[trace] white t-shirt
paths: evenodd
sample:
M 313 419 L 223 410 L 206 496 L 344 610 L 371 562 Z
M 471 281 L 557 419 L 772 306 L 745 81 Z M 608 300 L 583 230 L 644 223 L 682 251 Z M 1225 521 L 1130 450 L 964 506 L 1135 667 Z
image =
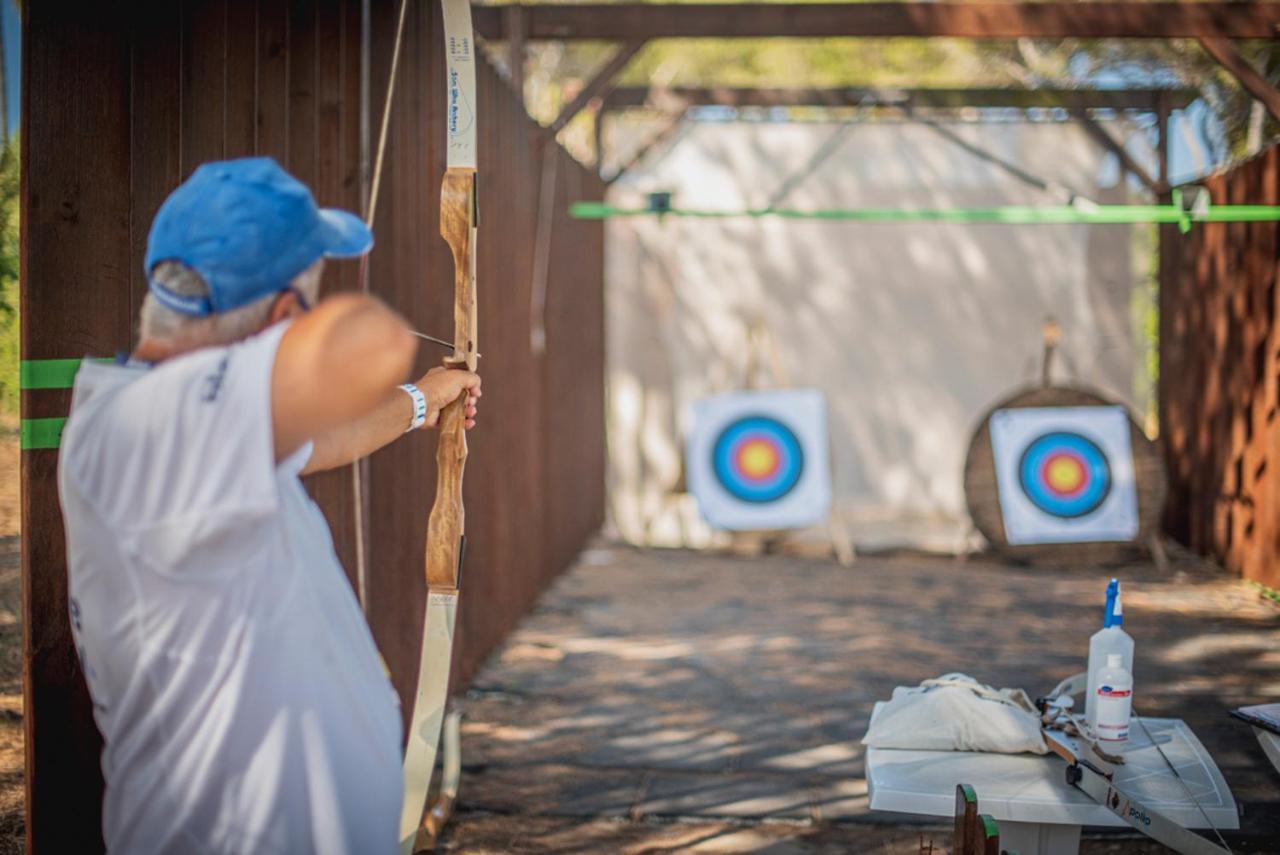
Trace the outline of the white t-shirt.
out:
M 67 534 L 71 622 L 105 747 L 101 759 L 106 785 L 103 826 L 108 851 L 127 853 L 395 853 L 402 793 L 399 704 L 356 599 L 335 555 L 328 526 L 297 477 L 311 454 L 309 445 L 278 466 L 274 461 L 269 382 L 284 324 L 233 346 L 204 349 L 151 367 L 84 362 L 75 382 L 72 411 L 62 439 L 59 486 Z

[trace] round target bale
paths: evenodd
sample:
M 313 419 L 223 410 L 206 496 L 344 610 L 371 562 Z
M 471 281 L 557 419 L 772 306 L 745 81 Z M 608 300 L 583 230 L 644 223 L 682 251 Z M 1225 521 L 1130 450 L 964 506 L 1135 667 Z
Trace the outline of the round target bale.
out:
M 1138 532 L 1133 540 L 1126 542 L 1086 542 L 1016 545 L 1008 543 L 999 496 L 996 469 L 990 431 L 991 416 L 999 410 L 1033 407 L 1083 407 L 1116 406 L 1113 402 L 1096 393 L 1078 388 L 1050 386 L 1021 391 L 991 407 L 982 417 L 969 445 L 964 472 L 965 499 L 973 524 L 993 548 L 1010 558 L 1035 563 L 1063 562 L 1104 564 L 1133 559 L 1137 548 L 1144 548 L 1152 535 L 1158 532 L 1167 492 L 1167 479 L 1159 449 L 1145 434 L 1132 416 L 1128 415 L 1138 510 Z

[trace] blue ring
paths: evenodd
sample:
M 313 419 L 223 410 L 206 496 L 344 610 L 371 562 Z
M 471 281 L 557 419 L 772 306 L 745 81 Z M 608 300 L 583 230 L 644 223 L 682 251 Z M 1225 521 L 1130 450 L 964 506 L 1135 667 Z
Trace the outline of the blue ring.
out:
M 804 455 L 798 439 L 792 430 L 774 418 L 758 415 L 740 418 L 722 430 L 713 447 L 712 458 L 713 469 L 720 485 L 734 498 L 751 503 L 767 503 L 777 501 L 792 491 L 800 480 L 804 470 Z M 734 466 L 733 452 L 740 443 L 756 436 L 771 441 L 780 447 L 781 455 L 778 471 L 769 479 L 756 483 L 744 479 Z
M 1085 516 L 1097 510 L 1108 497 L 1112 484 L 1110 466 L 1102 449 L 1093 441 L 1077 433 L 1060 431 L 1045 434 L 1037 438 L 1026 447 L 1019 462 L 1018 469 L 1020 487 L 1029 500 L 1043 512 L 1060 518 L 1073 519 Z M 1054 492 L 1044 481 L 1042 474 L 1044 463 L 1049 456 L 1060 452 L 1069 452 L 1084 462 L 1088 479 L 1085 489 L 1076 495 L 1065 497 Z

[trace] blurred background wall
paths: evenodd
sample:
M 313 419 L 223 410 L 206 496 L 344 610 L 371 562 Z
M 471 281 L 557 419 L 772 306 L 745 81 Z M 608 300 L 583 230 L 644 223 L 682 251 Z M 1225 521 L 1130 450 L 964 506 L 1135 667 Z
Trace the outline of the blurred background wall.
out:
M 634 543 L 701 547 L 717 541 L 684 491 L 683 450 L 690 405 L 702 396 L 749 386 L 816 386 L 828 400 L 837 511 L 860 549 L 905 546 L 953 551 L 971 539 L 961 489 L 962 464 L 970 435 L 988 407 L 1015 389 L 1039 382 L 1044 318 L 1054 316 L 1064 332 L 1054 381 L 1094 388 L 1132 407 L 1141 423 L 1151 409 L 1152 285 L 1154 231 L 1148 227 L 1061 225 L 1027 226 L 829 222 L 744 217 L 719 220 L 644 217 L 611 219 L 606 230 L 606 303 L 610 517 L 617 534 Z M 944 131 L 1055 186 L 1047 192 L 966 149 L 932 126 L 903 122 L 854 123 L 687 120 L 672 142 L 612 186 L 608 199 L 618 206 L 643 206 L 650 191 L 672 191 L 675 207 L 735 210 L 750 208 L 950 207 L 1063 204 L 1068 191 L 1101 203 L 1141 201 L 1120 175 L 1116 160 L 1076 125 L 1062 122 L 944 122 Z M 1108 127 L 1144 163 L 1155 156 L 1121 121 Z

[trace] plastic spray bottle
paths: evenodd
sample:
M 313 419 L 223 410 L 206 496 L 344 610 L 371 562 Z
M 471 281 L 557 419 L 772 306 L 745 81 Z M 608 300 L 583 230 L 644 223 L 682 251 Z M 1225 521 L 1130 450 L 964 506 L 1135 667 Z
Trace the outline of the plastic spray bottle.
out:
M 1123 630 L 1123 612 L 1119 580 L 1112 578 L 1107 588 L 1104 627 L 1091 637 L 1088 661 L 1088 680 L 1085 701 L 1085 718 L 1090 732 L 1096 736 L 1098 732 L 1097 676 L 1100 670 L 1106 667 L 1110 654 L 1120 655 L 1121 666 L 1132 678 L 1133 668 L 1134 640 Z
M 1095 732 L 1098 743 L 1113 753 L 1119 753 L 1128 741 L 1131 710 L 1133 681 L 1131 675 L 1123 666 L 1120 654 L 1113 653 L 1108 655 L 1106 665 L 1096 673 L 1097 690 L 1095 695 L 1096 725 Z

